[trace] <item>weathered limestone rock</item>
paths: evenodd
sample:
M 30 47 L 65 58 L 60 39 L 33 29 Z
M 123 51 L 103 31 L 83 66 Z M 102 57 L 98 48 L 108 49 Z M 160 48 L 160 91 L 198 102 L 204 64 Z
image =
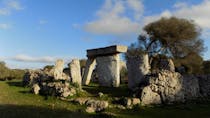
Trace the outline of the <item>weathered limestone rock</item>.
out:
M 132 104 L 135 105 L 139 105 L 140 103 L 140 99 L 138 98 L 132 98 L 131 101 L 132 99 Z
M 37 94 L 35 95 L 39 94 L 40 88 L 38 84 L 34 84 L 32 87 L 32 93 Z
M 120 59 L 119 54 L 114 54 L 116 55 L 108 56 L 101 56 L 96 58 L 97 66 L 98 67 L 96 67 L 99 78 L 99 83 L 101 86 L 112 87 L 118 87 L 120 84 L 120 69 L 119 71 L 120 67 L 119 62 Z
M 72 81 L 72 83 L 76 83 L 80 86 L 81 86 L 82 78 L 81 79 L 81 74 L 80 63 L 78 59 L 73 59 L 69 65 L 70 69 L 70 74 Z
M 107 108 L 109 105 L 107 101 L 93 100 L 87 100 L 86 103 L 87 107 L 86 112 L 91 113 L 95 112 L 99 112 Z
M 143 104 L 158 104 L 162 102 L 162 103 L 169 104 L 175 102 L 184 102 L 185 100 L 185 90 L 183 84 L 183 77 L 178 73 L 170 71 L 164 70 L 161 71 L 155 75 L 148 76 L 149 81 L 149 85 L 145 87 L 143 87 L 141 94 L 142 105 Z
M 28 86 L 32 87 L 33 85 L 42 82 L 40 81 L 44 81 L 48 79 L 47 73 L 46 75 L 43 71 L 39 70 L 28 70 L 30 71 L 26 72 L 23 78 L 23 84 L 24 86 Z
M 53 70 L 54 72 L 53 71 L 54 77 L 54 79 L 57 80 L 63 80 L 63 75 L 64 61 L 60 59 L 58 61 L 57 59 L 55 66 Z
M 161 98 L 159 94 L 155 92 L 154 93 L 148 85 L 147 87 L 145 87 L 142 91 L 141 99 L 142 105 L 159 104 L 161 104 Z
M 186 100 L 190 100 L 198 98 L 200 95 L 200 90 L 198 77 L 197 79 L 196 77 L 192 75 L 187 75 L 189 76 L 184 76 L 183 81 L 183 85 L 185 93 L 185 98 Z
M 50 82 L 46 83 L 42 83 L 41 90 L 42 94 L 61 97 L 66 97 L 75 95 L 76 93 L 77 88 L 71 86 L 70 87 L 68 83 L 56 82 Z
M 199 82 L 200 90 L 200 94 L 204 97 L 210 97 L 210 75 L 201 75 L 203 76 L 199 76 L 197 77 Z
M 92 74 L 96 64 L 96 62 L 95 58 L 88 58 L 87 62 L 86 63 L 85 71 L 83 76 L 83 80 L 82 78 L 83 81 L 82 81 L 83 85 L 88 85 L 90 83 L 91 77 Z
M 172 59 L 161 59 L 160 62 L 160 67 L 158 67 L 162 70 L 167 70 L 175 72 L 173 71 L 175 71 L 175 67 L 173 62 Z
M 128 75 L 128 85 L 129 89 L 134 90 L 137 86 L 138 88 L 139 84 L 144 84 L 146 80 L 145 81 L 144 76 L 150 72 L 150 67 L 148 54 L 142 54 L 142 56 L 140 57 L 129 57 L 127 61 Z
M 114 46 L 107 47 L 94 49 L 87 50 L 87 56 L 90 57 L 95 58 L 99 56 L 111 55 L 120 53 L 127 52 L 127 46 L 114 45 Z

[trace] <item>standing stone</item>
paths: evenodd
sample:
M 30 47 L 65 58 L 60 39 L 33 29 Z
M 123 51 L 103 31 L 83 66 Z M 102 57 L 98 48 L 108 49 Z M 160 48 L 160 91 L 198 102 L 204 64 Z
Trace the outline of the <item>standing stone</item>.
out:
M 57 60 L 55 66 L 53 70 L 54 70 L 53 75 L 54 75 L 54 79 L 57 80 L 62 80 L 63 79 L 63 75 L 64 61 L 62 59 L 58 59 L 60 60 Z
M 88 85 L 90 83 L 91 77 L 92 74 L 96 64 L 96 62 L 95 58 L 88 58 L 87 62 L 86 63 L 85 71 L 83 77 L 83 85 Z
M 70 67 L 70 74 L 72 81 L 72 83 L 76 83 L 80 86 L 81 86 L 81 82 L 82 80 L 81 76 L 80 61 L 77 59 L 73 59 L 69 65 Z
M 142 54 L 141 56 L 131 57 L 129 57 L 127 61 L 128 75 L 128 85 L 129 89 L 134 90 L 137 86 L 138 88 L 139 84 L 143 84 L 147 81 L 144 78 L 144 76 L 150 72 L 150 67 L 148 54 Z
M 112 87 L 119 87 L 120 83 L 120 59 L 119 54 L 114 54 L 116 55 L 106 56 L 101 56 L 96 58 L 97 66 L 97 72 L 99 76 L 99 83 L 101 86 Z

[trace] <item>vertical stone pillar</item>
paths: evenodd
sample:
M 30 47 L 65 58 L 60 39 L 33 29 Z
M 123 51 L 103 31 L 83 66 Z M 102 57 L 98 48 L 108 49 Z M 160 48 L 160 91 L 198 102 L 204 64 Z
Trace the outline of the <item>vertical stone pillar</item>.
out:
M 70 74 L 72 81 L 72 83 L 77 83 L 80 87 L 81 85 L 81 80 L 82 82 L 81 74 L 80 63 L 78 59 L 73 59 L 69 65 L 70 70 Z
M 90 83 L 91 77 L 92 74 L 96 64 L 96 62 L 95 58 L 88 58 L 88 61 L 87 59 L 85 70 L 82 81 L 83 85 L 88 85 Z
M 99 83 L 101 86 L 112 87 L 119 87 L 120 83 L 120 58 L 119 54 L 113 54 L 115 55 L 107 56 L 100 56 L 96 58 L 97 66 L 97 68 L 96 69 L 99 76 Z
M 127 61 L 128 75 L 128 88 L 132 90 L 139 86 L 139 84 L 143 83 L 142 84 L 146 82 L 145 78 L 144 80 L 144 75 L 148 74 L 150 71 L 150 67 L 148 54 L 142 54 L 141 56 L 129 57 Z
M 63 79 L 62 73 L 63 75 L 64 61 L 62 59 L 58 59 L 60 60 L 57 60 L 55 66 L 53 70 L 54 71 L 53 74 L 55 80 L 58 80 Z

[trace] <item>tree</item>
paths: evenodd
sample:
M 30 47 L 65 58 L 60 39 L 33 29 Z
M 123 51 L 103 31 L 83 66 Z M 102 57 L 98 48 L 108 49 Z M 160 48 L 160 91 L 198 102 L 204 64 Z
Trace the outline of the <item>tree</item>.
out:
M 148 53 L 150 57 L 169 57 L 175 59 L 173 60 L 180 59 L 189 59 L 188 56 L 193 54 L 199 56 L 201 56 L 203 51 L 205 50 L 202 39 L 200 39 L 201 29 L 200 27 L 196 25 L 193 21 L 174 17 L 170 17 L 172 18 L 162 18 L 159 20 L 146 25 L 143 29 L 145 33 L 138 36 L 138 42 L 136 43 L 131 44 L 126 55 L 126 57 L 137 55 L 139 55 L 143 53 Z M 197 65 L 200 65 L 200 59 L 199 61 Z
M 200 39 L 200 35 L 201 29 L 192 21 L 184 19 L 174 18 L 176 17 L 173 17 L 169 18 L 161 18 L 160 20 L 153 22 L 149 24 L 144 27 L 144 31 L 146 32 L 146 35 L 141 34 L 138 38 L 138 44 L 136 45 L 138 49 L 148 53 L 151 55 L 163 54 L 169 56 L 176 58 L 183 57 L 193 52 L 200 55 L 204 50 L 203 44 L 203 40 Z

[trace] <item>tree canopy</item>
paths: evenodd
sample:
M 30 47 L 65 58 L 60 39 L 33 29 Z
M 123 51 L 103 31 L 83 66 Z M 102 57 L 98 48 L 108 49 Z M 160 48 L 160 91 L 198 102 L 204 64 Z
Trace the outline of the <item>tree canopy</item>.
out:
M 159 20 L 151 23 L 147 25 L 143 28 L 146 34 L 143 34 L 139 35 L 137 44 L 132 44 L 130 47 L 131 51 L 132 50 L 136 49 L 132 53 L 138 50 L 138 53 L 141 49 L 141 52 L 146 52 L 150 55 L 164 54 L 164 55 L 176 58 L 187 56 L 188 54 L 193 52 L 194 53 L 201 55 L 204 50 L 203 41 L 204 40 L 200 39 L 201 30 L 193 21 L 184 19 L 180 19 L 175 17 L 170 17 L 172 18 L 162 18 Z
M 172 58 L 175 62 L 175 66 L 183 66 L 183 65 L 188 68 L 189 68 L 189 73 L 199 72 L 197 71 L 202 68 L 202 66 L 203 60 L 201 56 L 205 49 L 203 42 L 204 41 L 200 38 L 201 32 L 201 28 L 197 25 L 191 20 L 184 19 L 173 17 L 169 18 L 162 18 L 154 22 L 150 23 L 143 28 L 144 33 L 140 34 L 138 38 L 138 42 L 136 43 L 131 44 L 126 55 L 126 57 L 133 56 L 137 56 L 142 54 L 143 53 L 148 53 L 150 57 L 157 58 L 161 57 Z M 198 61 L 195 62 L 194 60 L 188 61 L 191 58 Z M 194 66 L 196 67 L 191 67 Z

